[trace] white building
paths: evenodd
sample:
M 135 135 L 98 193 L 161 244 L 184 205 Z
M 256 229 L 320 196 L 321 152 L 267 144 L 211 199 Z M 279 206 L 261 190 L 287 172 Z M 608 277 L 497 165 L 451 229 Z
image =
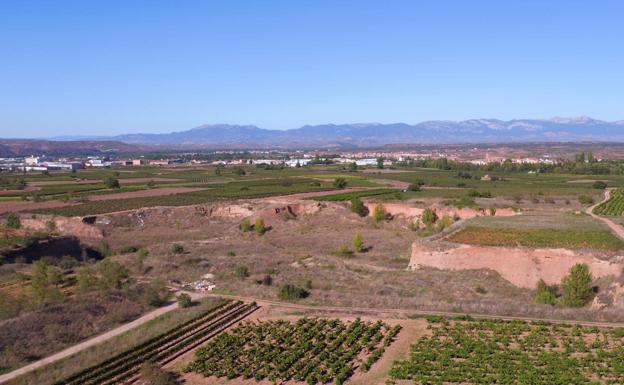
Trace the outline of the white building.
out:
M 310 163 L 311 159 L 293 159 L 285 161 L 285 164 L 290 167 L 297 167 L 297 163 L 300 166 L 306 166 Z

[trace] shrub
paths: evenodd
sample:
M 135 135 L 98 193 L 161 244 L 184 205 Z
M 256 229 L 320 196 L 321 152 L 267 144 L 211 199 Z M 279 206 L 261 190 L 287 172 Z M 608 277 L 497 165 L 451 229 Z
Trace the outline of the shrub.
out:
M 142 258 L 144 258 L 148 256 L 149 255 L 149 251 L 145 248 L 140 248 L 137 252 L 138 256 Z
M 141 294 L 141 302 L 149 306 L 154 307 L 160 307 L 166 304 L 170 297 L 170 293 L 162 281 L 157 280 L 152 282 L 144 288 Z
M 248 277 L 249 277 L 249 271 L 248 267 L 244 265 L 240 265 L 239 267 L 238 265 L 235 271 L 235 275 L 240 279 L 244 279 Z
M 427 226 L 430 226 L 434 224 L 438 219 L 438 217 L 436 213 L 433 209 L 429 208 L 428 208 L 423 211 L 423 213 L 421 219 L 423 223 Z
M 164 370 L 156 363 L 150 362 L 146 362 L 141 366 L 140 377 L 141 383 L 148 385 L 176 385 L 180 383 L 180 382 L 175 374 L 168 371 Z
M 388 215 L 383 204 L 379 203 L 374 207 L 372 215 L 373 222 L 376 224 L 386 219 L 387 219 Z
M 251 225 L 250 220 L 247 218 L 246 218 L 239 224 L 239 228 L 242 232 L 246 232 L 250 231 L 252 226 Z
M 265 223 L 264 222 L 262 218 L 257 218 L 255 222 L 254 229 L 255 233 L 259 235 L 263 235 L 266 231 Z
M 347 184 L 348 184 L 346 179 L 342 177 L 337 177 L 339 178 L 335 178 L 333 182 L 333 185 L 335 188 L 342 189 L 346 188 Z
M 120 184 L 118 179 L 112 177 L 108 177 L 104 179 L 103 182 L 106 187 L 110 189 L 118 189 L 120 188 Z
M 177 298 L 177 302 L 179 307 L 182 308 L 187 308 L 192 306 L 193 302 L 191 296 L 185 293 L 181 293 Z
M 537 285 L 536 292 L 534 298 L 534 302 L 537 304 L 555 305 L 557 298 L 556 292 L 556 288 L 552 286 L 548 286 L 541 278 Z
M 181 245 L 176 243 L 171 246 L 171 250 L 172 254 L 182 254 L 185 252 L 185 248 Z
M 6 222 L 6 226 L 9 228 L 15 229 L 19 229 L 21 226 L 21 222 L 20 217 L 16 214 L 12 212 L 8 214 Z
M 580 195 L 578 198 L 579 203 L 580 203 L 584 205 L 590 205 L 595 203 L 595 199 L 590 196 L 584 195 Z
M 112 249 L 109 244 L 105 241 L 101 241 L 99 245 L 98 250 L 100 253 L 102 257 L 107 257 L 112 255 L 113 254 Z
M 303 288 L 290 284 L 286 284 L 281 287 L 279 291 L 279 298 L 283 300 L 294 300 L 301 299 L 305 298 L 309 296 L 309 292 Z
M 262 279 L 258 281 L 258 283 L 267 286 L 271 286 L 273 281 L 273 280 L 271 276 L 272 275 L 266 274 Z
M 363 217 L 367 214 L 367 209 L 366 207 L 360 198 L 356 197 L 354 197 L 351 201 L 351 211 Z
M 363 238 L 360 232 L 356 233 L 352 241 L 353 248 L 358 252 L 362 252 L 365 250 L 364 245 Z
M 607 184 L 603 181 L 595 181 L 592 186 L 594 189 L 598 189 L 603 190 L 607 188 Z
M 342 245 L 341 245 L 338 251 L 338 254 L 344 256 L 349 256 L 353 254 L 353 252 L 349 249 L 348 245 L 344 244 Z
M 411 183 L 406 190 L 416 192 L 421 191 L 421 188 L 419 184 L 415 183 Z
M 593 279 L 591 273 L 587 264 L 575 264 L 570 270 L 569 274 L 562 280 L 563 294 L 563 305 L 571 307 L 582 307 L 590 300 L 593 294 L 591 283 Z
M 489 212 L 490 212 L 490 216 L 494 216 L 496 215 L 496 211 L 497 211 L 495 207 L 490 207 Z

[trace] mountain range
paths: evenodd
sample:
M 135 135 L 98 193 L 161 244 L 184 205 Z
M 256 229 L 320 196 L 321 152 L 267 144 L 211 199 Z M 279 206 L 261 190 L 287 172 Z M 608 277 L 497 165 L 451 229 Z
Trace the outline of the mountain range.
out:
M 612 142 L 624 142 L 624 121 L 609 122 L 585 117 L 571 118 L 531 119 L 518 119 L 506 121 L 495 119 L 474 119 L 462 121 L 425 121 L 417 124 L 395 123 L 389 124 L 373 123 L 308 125 L 298 128 L 283 130 L 266 129 L 251 125 L 210 124 L 183 131 L 160 134 L 130 134 L 107 137 L 80 137 L 81 140 L 111 140 L 131 144 L 178 148 L 340 148 L 371 147 L 395 144 L 440 144 L 463 143 L 543 142 L 607 141 Z M 55 138 L 55 140 L 79 139 L 75 137 Z

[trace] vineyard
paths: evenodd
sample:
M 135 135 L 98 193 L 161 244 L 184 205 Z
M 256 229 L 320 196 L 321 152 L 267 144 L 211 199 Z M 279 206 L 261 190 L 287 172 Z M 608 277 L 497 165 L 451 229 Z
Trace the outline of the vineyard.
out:
M 597 206 L 593 211 L 596 215 L 615 216 L 620 216 L 624 215 L 624 189 L 616 189 L 611 192 L 610 198 L 606 201 Z
M 413 345 L 408 359 L 394 362 L 389 374 L 396 379 L 410 380 L 416 384 L 489 384 L 524 385 L 581 385 L 624 384 L 624 329 L 604 329 L 536 322 L 484 320 L 463 322 L 453 322 L 438 318 L 430 320 L 429 327 L 431 335 L 420 339 Z
M 143 343 L 58 382 L 54 385 L 108 385 L 128 383 L 135 378 L 140 369 L 141 364 L 149 361 L 164 364 L 174 359 L 184 353 L 196 347 L 220 332 L 233 323 L 238 321 L 257 309 L 256 303 L 245 304 L 241 302 L 225 301 L 200 314 L 188 321 L 166 332 L 156 336 Z
M 364 322 L 358 319 L 350 323 L 345 323 L 335 319 L 302 318 L 295 323 L 282 320 L 241 324 L 230 332 L 221 334 L 196 352 L 196 358 L 184 371 L 199 373 L 207 377 L 214 376 L 218 377 L 254 379 L 258 381 L 267 379 L 273 382 L 295 380 L 311 384 L 335 382 L 336 385 L 341 385 L 357 370 L 368 371 L 392 342 L 401 329 L 399 325 L 391 327 L 379 321 L 374 323 Z

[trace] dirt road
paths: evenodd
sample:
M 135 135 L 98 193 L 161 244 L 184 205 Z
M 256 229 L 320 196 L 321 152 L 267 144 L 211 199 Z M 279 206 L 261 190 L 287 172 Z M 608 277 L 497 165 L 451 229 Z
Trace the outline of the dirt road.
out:
M 0 375 L 0 384 L 13 379 L 32 371 L 54 362 L 61 360 L 93 346 L 97 345 L 114 337 L 124 333 L 177 308 L 178 304 L 174 303 L 167 306 L 159 308 L 135 320 L 71 347 L 8 373 Z M 195 300 L 206 296 L 202 293 L 187 293 Z
M 601 221 L 607 225 L 618 237 L 624 240 L 624 228 L 620 225 L 616 223 L 608 218 L 597 215 L 592 212 L 597 206 L 606 201 L 610 198 L 611 189 L 606 189 L 604 195 L 604 200 L 586 209 L 586 213 L 596 219 Z

